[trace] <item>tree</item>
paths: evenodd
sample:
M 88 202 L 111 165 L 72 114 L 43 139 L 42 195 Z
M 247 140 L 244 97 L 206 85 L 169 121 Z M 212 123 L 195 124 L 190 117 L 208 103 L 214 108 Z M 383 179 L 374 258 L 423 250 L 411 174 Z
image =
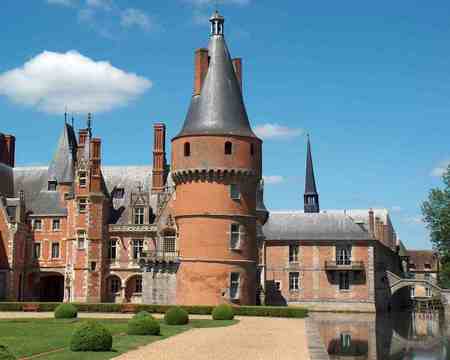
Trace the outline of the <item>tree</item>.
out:
M 440 276 L 440 280 L 441 286 L 450 287 L 450 163 L 442 177 L 444 185 L 444 189 L 438 188 L 432 189 L 428 195 L 428 199 L 422 203 L 422 207 L 423 218 L 430 233 L 431 240 L 435 249 L 439 252 L 441 264 L 442 264 Z

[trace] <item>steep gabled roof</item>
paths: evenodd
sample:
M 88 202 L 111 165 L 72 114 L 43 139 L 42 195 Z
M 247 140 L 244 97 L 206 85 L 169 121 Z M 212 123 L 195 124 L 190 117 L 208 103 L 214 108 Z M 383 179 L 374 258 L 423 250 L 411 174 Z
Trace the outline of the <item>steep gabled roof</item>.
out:
M 76 153 L 77 145 L 76 136 L 73 127 L 65 122 L 63 131 L 59 139 L 57 148 L 48 169 L 48 181 L 56 181 L 59 183 L 72 183 L 74 179 L 74 169 L 76 158 Z
M 209 47 L 210 62 L 200 95 L 193 96 L 188 113 L 181 131 L 176 137 L 191 135 L 235 135 L 251 137 L 257 137 L 251 129 L 244 103 L 240 85 L 237 79 L 230 55 L 224 37 L 223 33 L 217 34 L 213 33 L 210 38 Z

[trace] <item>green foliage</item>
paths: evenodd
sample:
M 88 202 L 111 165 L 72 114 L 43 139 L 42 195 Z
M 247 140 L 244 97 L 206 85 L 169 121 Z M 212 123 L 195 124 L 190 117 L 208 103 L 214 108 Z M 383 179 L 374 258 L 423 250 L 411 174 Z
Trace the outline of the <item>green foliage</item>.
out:
M 9 350 L 5 345 L 1 345 L 0 343 L 0 360 L 15 360 L 16 358 Z
M 214 308 L 214 309 L 212 313 L 212 318 L 215 320 L 233 320 L 234 318 L 234 312 L 233 307 L 227 304 L 221 304 Z
M 147 315 L 140 313 L 142 315 L 136 316 L 129 320 L 128 325 L 128 329 L 127 331 L 128 335 L 160 335 L 160 325 L 159 321 L 155 320 L 151 315 Z
M 308 309 L 298 307 L 276 306 L 241 306 L 237 307 L 234 307 L 234 311 L 235 315 L 246 316 L 253 316 L 272 317 L 295 318 L 303 318 L 307 317 L 308 313 Z
M 152 315 L 148 312 L 144 310 L 143 310 L 139 312 L 134 315 L 133 318 L 149 317 L 150 318 L 154 319 Z
M 66 319 L 77 318 L 78 311 L 76 307 L 72 304 L 66 303 L 62 303 L 64 304 L 60 304 L 55 310 L 54 313 L 54 317 L 57 319 Z
M 167 325 L 183 325 L 188 324 L 189 320 L 188 312 L 182 308 L 177 306 L 175 306 L 169 309 L 165 314 L 164 319 Z
M 98 322 L 93 320 L 80 323 L 77 327 L 71 338 L 70 349 L 73 351 L 110 351 L 112 347 L 112 341 L 113 341 L 111 332 L 104 326 Z

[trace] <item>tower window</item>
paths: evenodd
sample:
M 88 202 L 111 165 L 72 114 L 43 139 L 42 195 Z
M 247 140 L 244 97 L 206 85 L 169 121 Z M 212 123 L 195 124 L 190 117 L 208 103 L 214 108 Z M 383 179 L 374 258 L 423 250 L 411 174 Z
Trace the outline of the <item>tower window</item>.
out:
M 188 142 L 184 143 L 184 155 L 185 157 L 189 157 L 191 154 L 190 144 L 191 143 Z
M 79 171 L 78 174 L 79 182 L 79 186 L 82 187 L 86 187 L 87 181 L 87 172 L 85 171 Z
M 240 291 L 240 273 L 236 272 L 232 272 L 230 275 L 230 298 L 233 299 L 239 299 Z
M 233 200 L 239 200 L 241 197 L 240 187 L 239 184 L 230 184 L 230 198 Z
M 79 231 L 78 230 L 77 237 L 77 246 L 79 250 L 84 250 L 86 246 L 86 232 L 83 230 Z
M 78 209 L 79 213 L 85 213 L 87 209 L 87 199 L 85 198 L 80 198 L 78 202 Z
M 232 153 L 232 143 L 228 141 L 226 143 L 225 141 L 224 151 L 225 155 L 231 155 Z
M 250 155 L 253 156 L 254 154 L 254 144 L 250 144 Z
M 230 249 L 235 250 L 239 250 L 241 246 L 241 242 L 242 240 L 245 235 L 244 227 L 237 223 L 232 223 L 230 227 Z

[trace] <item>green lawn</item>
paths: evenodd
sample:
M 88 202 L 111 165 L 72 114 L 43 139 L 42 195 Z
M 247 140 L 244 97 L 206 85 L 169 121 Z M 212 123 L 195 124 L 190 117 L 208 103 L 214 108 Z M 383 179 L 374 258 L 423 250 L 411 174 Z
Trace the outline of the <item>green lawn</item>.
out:
M 112 332 L 113 336 L 113 351 L 109 352 L 71 352 L 69 348 L 70 338 L 76 324 L 83 319 L 71 320 L 41 319 L 16 319 L 12 320 L 0 320 L 0 343 L 6 345 L 19 359 L 25 357 L 50 352 L 54 350 L 65 349 L 39 357 L 38 359 L 78 360 L 85 359 L 94 360 L 109 359 L 148 343 L 166 338 L 194 328 L 201 328 L 227 326 L 235 324 L 237 320 L 227 321 L 199 320 L 191 320 L 188 325 L 178 326 L 168 326 L 161 322 L 161 336 L 131 336 L 125 335 L 127 328 L 127 320 L 123 319 L 104 319 L 98 320 Z

